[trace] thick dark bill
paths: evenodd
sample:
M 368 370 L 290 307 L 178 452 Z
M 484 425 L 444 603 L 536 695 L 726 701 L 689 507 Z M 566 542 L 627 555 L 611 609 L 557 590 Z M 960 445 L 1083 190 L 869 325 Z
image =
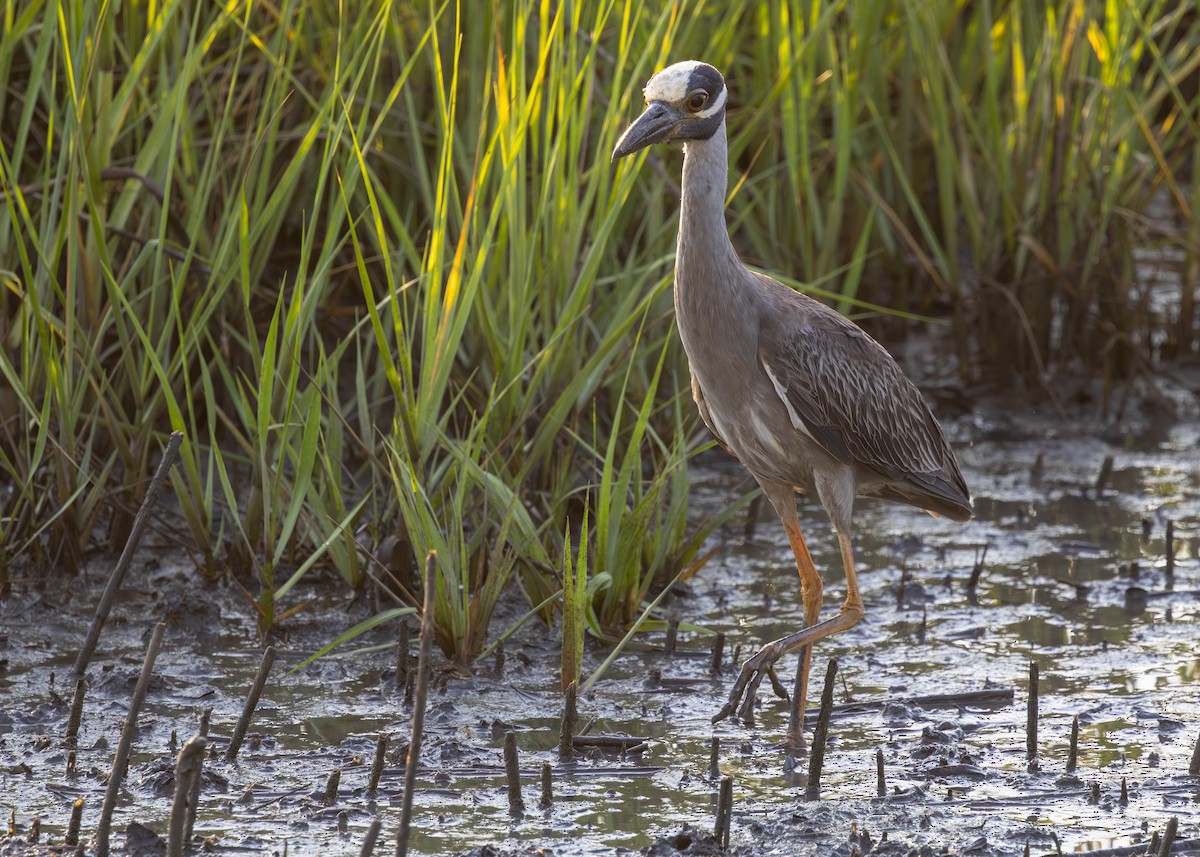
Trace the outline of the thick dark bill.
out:
M 669 140 L 677 122 L 678 118 L 672 110 L 661 102 L 652 102 L 639 118 L 627 129 L 618 142 L 612 154 L 612 161 L 622 158 L 650 145 Z

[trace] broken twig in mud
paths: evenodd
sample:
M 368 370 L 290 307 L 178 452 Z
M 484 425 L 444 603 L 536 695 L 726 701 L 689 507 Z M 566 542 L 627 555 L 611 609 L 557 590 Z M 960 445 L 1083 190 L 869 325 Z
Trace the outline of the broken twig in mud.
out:
M 203 777 L 203 756 L 197 761 L 197 771 L 192 783 L 188 804 L 186 821 L 183 839 L 184 843 L 191 842 L 197 813 Z M 209 729 L 209 723 L 213 707 L 205 707 L 201 713 L 199 724 L 199 736 L 207 740 Z
M 406 857 L 410 830 L 414 790 L 420 755 L 425 710 L 431 666 L 432 652 L 435 631 L 434 614 L 437 561 L 437 553 L 431 550 L 426 558 L 425 567 L 422 617 L 413 703 L 413 711 L 402 798 L 400 825 L 397 831 L 395 852 L 398 857 Z
M 402 616 L 399 621 L 397 636 L 396 669 L 395 685 L 397 692 L 404 692 L 408 686 L 409 662 L 409 628 L 407 616 Z
M 81 825 L 84 802 L 84 798 L 79 798 L 74 801 L 67 829 L 64 838 L 64 844 L 72 846 L 79 844 L 79 833 Z
M 515 733 L 511 730 L 505 733 L 503 750 L 507 787 L 509 810 L 510 816 L 520 816 L 524 813 L 525 807 L 521 793 L 519 763 L 516 744 Z
M 1144 857 L 1151 843 L 1144 842 L 1139 844 L 1109 848 L 1099 850 L 1073 853 L 1072 857 Z M 1200 848 L 1200 839 L 1175 840 L 1167 854 L 1177 853 L 1182 854 L 1191 854 Z M 1163 855 L 1160 842 L 1158 854 Z
M 77 678 L 83 676 L 94 653 L 106 620 L 149 520 L 149 512 L 155 505 L 166 477 L 178 456 L 178 450 L 183 438 L 182 432 L 173 432 L 158 468 L 148 488 L 126 543 L 98 605 L 91 626 L 75 662 L 74 673 Z
M 722 671 L 722 666 L 726 637 L 723 632 L 718 632 L 714 638 L 711 650 L 709 671 L 710 675 L 720 675 Z
M 1100 469 L 1095 486 L 1095 491 L 1099 494 L 1103 492 L 1111 475 L 1114 463 L 1114 459 L 1111 454 L 1105 456 Z
M 732 794 L 733 778 L 729 775 L 724 775 L 721 780 L 719 789 L 714 835 L 718 846 L 722 849 L 727 848 L 730 840 L 732 809 Z
M 276 655 L 275 646 L 268 646 L 264 652 L 256 676 L 249 692 L 241 715 L 232 734 L 226 754 L 226 760 L 230 762 L 235 761 L 268 677 Z
M 65 737 L 66 745 L 72 748 L 76 746 L 78 731 L 81 724 L 82 711 L 86 689 L 86 680 L 80 676 L 76 681 Z
M 678 617 L 674 617 L 669 618 L 664 647 L 665 654 L 671 655 L 675 653 L 677 642 L 680 621 Z
M 596 750 L 621 753 L 637 753 L 644 752 L 648 747 L 648 738 L 635 736 L 621 735 L 589 735 L 585 736 L 575 736 L 572 740 L 572 746 L 575 751 L 588 750 Z
M 326 806 L 331 806 L 336 803 L 340 787 L 340 780 L 342 771 L 340 767 L 335 767 L 331 772 L 327 780 L 322 799 L 322 803 Z
M 808 779 L 805 789 L 805 800 L 818 800 L 820 793 L 820 781 L 828 733 L 829 721 L 832 713 L 834 684 L 838 666 L 836 657 L 828 661 L 817 724 L 814 731 L 810 753 L 810 761 Z
M 553 802 L 552 770 L 549 761 L 543 761 L 541 772 L 541 793 L 539 801 L 539 807 L 544 810 L 549 809 Z
M 1189 770 L 1189 776 L 1195 777 L 1200 776 L 1200 735 L 1198 735 L 1196 744 L 1190 761 Z
M 1027 705 L 1027 760 L 1032 763 L 1036 761 L 1038 740 L 1038 721 L 1039 667 L 1037 661 L 1031 660 L 1029 664 L 1029 681 Z
M 1173 575 L 1175 562 L 1174 531 L 1174 522 L 1168 518 L 1166 523 L 1165 532 L 1165 574 L 1169 576 Z
M 1069 753 L 1066 769 L 1069 773 L 1075 771 L 1077 767 L 1078 751 L 1079 723 L 1079 718 L 1077 714 L 1073 716 L 1069 747 Z
M 385 763 L 389 737 L 388 733 L 381 733 L 377 741 L 366 791 L 368 795 L 372 795 L 377 791 Z
M 720 741 L 719 736 L 713 735 L 711 739 L 710 758 L 707 773 L 708 778 L 712 780 L 718 779 L 720 775 L 719 762 Z
M 167 857 L 181 857 L 187 851 L 189 830 L 188 817 L 194 817 L 194 807 L 190 806 L 194 794 L 193 784 L 200 778 L 204 754 L 207 747 L 207 738 L 198 734 L 185 742 L 179 753 L 175 771 L 175 786 L 173 802 L 169 820 L 167 849 L 166 853 Z
M 1158 853 L 1158 857 L 1170 857 L 1177 834 L 1179 821 L 1178 816 L 1171 816 L 1166 825 Z
M 564 708 L 560 728 L 559 757 L 561 761 L 568 761 L 572 759 L 574 754 L 573 740 L 578 718 L 576 705 L 577 699 L 577 683 L 573 681 L 568 685 L 564 698 Z
M 886 788 L 884 762 L 884 756 L 882 748 L 877 748 L 876 754 L 877 796 L 882 797 L 886 795 Z
M 373 854 L 375 846 L 381 827 L 381 821 L 379 817 L 372 818 L 372 820 L 365 837 L 360 852 L 360 857 L 369 857 Z
M 94 853 L 97 857 L 107 857 L 109 850 L 109 840 L 118 794 L 126 772 L 133 738 L 137 730 L 137 719 L 148 689 L 155 661 L 160 649 L 166 625 L 160 621 L 155 627 L 144 658 L 142 669 L 133 693 L 114 759 L 97 828 Z
M 997 687 L 959 693 L 934 694 L 898 700 L 874 700 L 858 701 L 834 705 L 831 714 L 833 719 L 855 716 L 867 712 L 883 710 L 889 703 L 898 701 L 908 705 L 914 705 L 927 709 L 932 709 L 952 707 L 957 708 L 973 706 L 1002 706 L 1012 704 L 1016 693 L 1012 687 Z M 815 721 L 819 713 L 809 710 L 805 717 L 806 723 Z
M 967 592 L 973 595 L 975 592 L 982 573 L 984 569 L 988 548 L 988 544 L 985 542 L 973 566 L 972 571 L 967 583 Z

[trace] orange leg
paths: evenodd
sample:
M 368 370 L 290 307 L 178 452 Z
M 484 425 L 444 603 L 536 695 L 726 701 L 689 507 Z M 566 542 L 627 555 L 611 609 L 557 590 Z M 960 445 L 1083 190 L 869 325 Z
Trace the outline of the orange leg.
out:
M 811 627 L 817 623 L 823 599 L 823 581 L 811 557 L 798 522 L 786 521 L 785 527 L 795 558 L 801 582 L 801 592 L 805 617 L 805 627 Z M 800 656 L 785 746 L 789 755 L 794 757 L 803 754 L 805 748 L 804 735 L 804 720 L 811 663 L 812 644 L 803 647 Z
M 747 701 L 752 700 L 758 687 L 780 658 L 791 652 L 804 649 L 800 671 L 803 686 L 794 703 L 788 734 L 789 744 L 802 732 L 807 679 L 811 658 L 811 645 L 819 640 L 852 627 L 860 621 L 865 612 L 855 574 L 852 545 L 849 536 L 838 530 L 838 535 L 847 584 L 847 596 L 837 616 L 816 623 L 821 601 L 822 585 L 795 521 L 785 521 L 801 577 L 807 627 L 766 644 L 762 649 L 743 664 L 726 704 L 712 720 L 717 722 L 732 714 L 745 694 Z M 812 572 L 806 575 L 806 568 Z

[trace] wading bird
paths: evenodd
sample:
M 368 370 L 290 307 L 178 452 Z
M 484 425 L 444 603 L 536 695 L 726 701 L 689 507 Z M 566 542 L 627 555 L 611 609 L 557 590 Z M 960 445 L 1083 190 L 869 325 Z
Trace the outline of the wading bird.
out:
M 621 137 L 611 155 L 614 161 L 656 143 L 684 141 L 681 206 L 674 280 L 674 303 L 680 336 L 690 364 L 693 396 L 703 420 L 721 445 L 749 468 L 785 527 L 799 571 L 806 627 L 769 643 L 743 664 L 725 706 L 712 720 L 719 721 L 738 709 L 746 714 L 765 675 L 780 690 L 773 667 L 784 654 L 802 649 L 787 738 L 789 753 L 803 750 L 803 718 L 813 642 L 856 625 L 865 613 L 854 569 L 851 522 L 856 495 L 905 503 L 961 522 L 971 518 L 971 500 L 954 454 L 930 409 L 888 352 L 861 329 L 830 308 L 742 265 L 732 245 L 723 214 L 727 186 L 726 83 L 716 68 L 698 61 L 676 63 L 654 75 L 644 89 L 646 109 Z M 831 519 L 839 541 L 846 582 L 846 598 L 837 616 L 818 622 L 824 588 L 800 529 L 795 500 L 795 493 L 815 493 Z

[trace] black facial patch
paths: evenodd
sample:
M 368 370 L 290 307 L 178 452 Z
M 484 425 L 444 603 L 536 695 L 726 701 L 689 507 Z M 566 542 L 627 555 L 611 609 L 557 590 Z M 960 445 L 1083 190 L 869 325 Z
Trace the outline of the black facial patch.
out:
M 723 107 L 712 116 L 688 121 L 679 128 L 676 138 L 682 140 L 708 140 L 715 134 L 725 117 L 725 109 Z
M 702 89 L 709 97 L 704 109 L 709 109 L 720 100 L 725 90 L 725 81 L 716 68 L 706 64 L 699 64 L 690 73 L 688 83 L 688 93 Z M 724 119 L 727 101 L 713 115 L 705 117 L 694 117 L 680 128 L 677 135 L 679 139 L 708 140 L 715 134 Z
M 716 68 L 706 64 L 698 64 L 692 71 L 689 77 L 688 88 L 689 93 L 698 89 L 704 90 L 709 97 L 709 104 L 714 102 L 725 87 L 723 78 Z

